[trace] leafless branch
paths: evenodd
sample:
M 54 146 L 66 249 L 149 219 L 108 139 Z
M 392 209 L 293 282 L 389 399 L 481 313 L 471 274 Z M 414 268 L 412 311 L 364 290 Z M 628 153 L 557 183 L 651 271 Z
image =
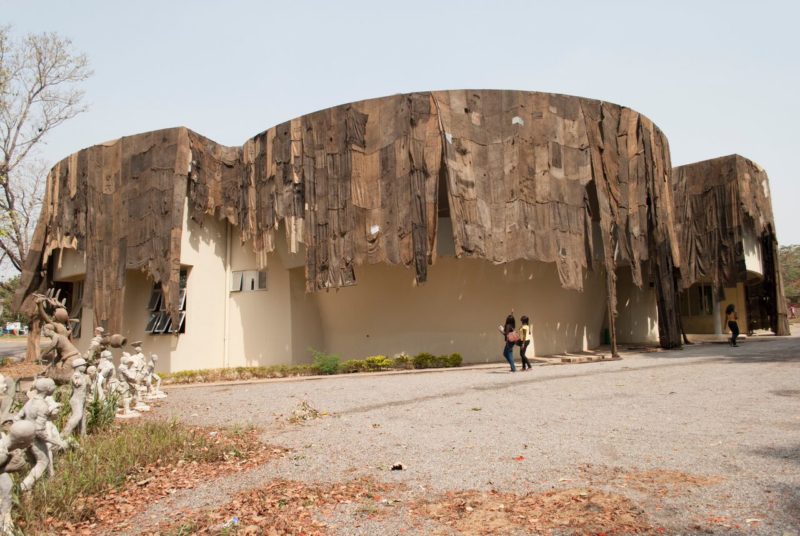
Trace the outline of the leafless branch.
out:
M 83 103 L 84 92 L 79 87 L 91 74 L 85 54 L 74 53 L 71 41 L 54 33 L 30 34 L 17 41 L 12 40 L 9 27 L 0 27 L 0 211 L 0 251 L 16 270 L 21 270 L 40 208 L 47 167 L 35 158 L 37 148 L 48 133 L 66 121 L 85 111 Z

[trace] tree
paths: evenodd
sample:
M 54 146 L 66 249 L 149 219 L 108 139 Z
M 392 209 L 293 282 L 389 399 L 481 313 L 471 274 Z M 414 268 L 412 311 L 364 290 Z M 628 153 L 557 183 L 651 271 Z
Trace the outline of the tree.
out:
M 86 55 L 74 52 L 71 41 L 54 33 L 30 34 L 16 41 L 12 40 L 9 27 L 0 27 L 0 263 L 7 262 L 17 271 L 21 272 L 41 204 L 42 191 L 45 183 L 46 167 L 37 157 L 37 150 L 48 133 L 66 121 L 85 111 L 86 107 L 82 103 L 84 94 L 79 85 L 91 75 Z
M 780 263 L 784 284 L 784 293 L 786 298 L 793 302 L 800 301 L 800 245 L 790 245 L 788 246 L 781 246 L 779 250 L 779 255 Z

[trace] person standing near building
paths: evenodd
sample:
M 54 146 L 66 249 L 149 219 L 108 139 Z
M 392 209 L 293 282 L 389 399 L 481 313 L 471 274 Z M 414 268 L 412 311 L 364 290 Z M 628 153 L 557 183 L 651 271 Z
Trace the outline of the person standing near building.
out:
M 738 346 L 736 341 L 739 335 L 738 316 L 735 311 L 735 306 L 731 302 L 726 308 L 726 319 L 728 327 L 731 332 L 731 345 L 735 347 Z
M 522 370 L 529 370 L 532 368 L 531 364 L 526 355 L 527 348 L 532 340 L 532 334 L 531 327 L 529 324 L 529 318 L 524 315 L 521 318 L 521 326 L 519 330 L 519 335 L 520 339 L 519 343 L 520 347 L 520 354 L 522 366 Z
M 519 336 L 515 330 L 516 324 L 513 309 L 507 317 L 504 325 L 499 327 L 500 331 L 504 338 L 504 344 L 503 355 L 507 362 L 509 363 L 511 372 L 516 372 L 516 369 L 513 356 L 513 350 L 514 346 L 519 340 Z

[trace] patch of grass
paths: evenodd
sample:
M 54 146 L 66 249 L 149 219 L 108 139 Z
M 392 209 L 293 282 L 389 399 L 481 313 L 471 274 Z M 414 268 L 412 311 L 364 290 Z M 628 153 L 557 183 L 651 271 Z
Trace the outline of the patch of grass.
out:
M 333 354 L 328 354 L 317 350 L 311 349 L 313 360 L 313 366 L 320 374 L 327 375 L 336 374 L 339 370 L 340 356 Z
M 312 349 L 315 363 L 309 365 L 278 365 L 262 367 L 238 367 L 219 369 L 191 370 L 161 374 L 164 384 L 198 383 L 305 376 L 319 374 L 343 374 L 378 371 L 457 367 L 462 365 L 462 356 L 457 353 L 439 356 L 428 353 L 422 353 L 412 357 L 402 353 L 392 358 L 382 355 L 371 356 L 364 359 L 352 359 L 341 362 L 339 356 L 318 351 Z
M 44 528 L 48 518 L 74 522 L 90 519 L 94 512 L 81 498 L 99 495 L 122 486 L 129 476 L 145 466 L 157 463 L 166 465 L 183 461 L 212 462 L 222 460 L 229 454 L 224 445 L 210 440 L 206 433 L 173 422 L 152 421 L 133 424 L 115 425 L 105 433 L 87 436 L 82 441 L 79 449 L 64 452 L 57 457 L 54 477 L 41 479 L 31 492 L 18 497 L 20 507 L 15 510 L 20 526 L 26 529 L 27 534 L 31 529 Z

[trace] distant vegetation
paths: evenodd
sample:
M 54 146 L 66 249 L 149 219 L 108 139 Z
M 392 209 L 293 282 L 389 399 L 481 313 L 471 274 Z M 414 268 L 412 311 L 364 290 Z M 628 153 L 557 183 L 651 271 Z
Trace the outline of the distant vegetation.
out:
M 784 285 L 784 294 L 789 301 L 795 303 L 800 302 L 800 243 L 795 245 L 781 246 L 779 252 L 781 268 Z

